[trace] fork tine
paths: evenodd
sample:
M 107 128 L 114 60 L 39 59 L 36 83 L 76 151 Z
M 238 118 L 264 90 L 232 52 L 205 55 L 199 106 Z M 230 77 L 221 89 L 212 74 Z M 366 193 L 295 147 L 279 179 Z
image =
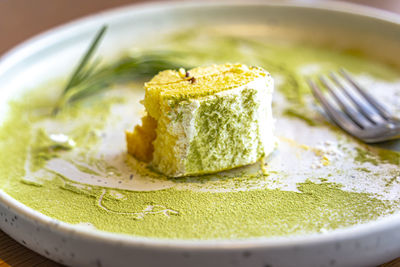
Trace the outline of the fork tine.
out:
M 365 100 L 373 106 L 385 120 L 389 120 L 392 117 L 388 111 L 381 105 L 370 95 L 357 84 L 343 68 L 342 67 L 339 71 L 348 82 L 352 84 L 357 91 L 363 96 Z
M 332 88 L 324 77 L 325 76 L 320 76 L 319 78 L 322 84 L 327 88 L 329 92 L 340 106 L 346 115 L 355 123 L 361 128 L 364 129 L 369 123 L 365 119 L 358 115 L 357 114 L 350 105 L 346 104 L 342 97 L 337 94 L 333 88 Z
M 355 135 L 359 132 L 360 128 L 354 124 L 351 120 L 347 119 L 342 113 L 342 112 L 329 103 L 329 102 L 323 95 L 323 94 L 315 83 L 310 79 L 307 80 L 307 81 L 312 91 L 312 92 L 316 99 L 320 102 L 327 114 L 335 123 L 346 131 Z
M 330 72 L 330 76 L 331 78 L 342 92 L 348 97 L 355 106 L 360 113 L 369 121 L 374 124 L 376 124 L 380 121 L 382 121 L 382 118 L 380 118 L 380 113 L 372 112 L 371 111 L 371 107 L 369 107 L 354 97 L 339 79 L 333 72 Z M 383 117 L 384 120 L 387 119 Z

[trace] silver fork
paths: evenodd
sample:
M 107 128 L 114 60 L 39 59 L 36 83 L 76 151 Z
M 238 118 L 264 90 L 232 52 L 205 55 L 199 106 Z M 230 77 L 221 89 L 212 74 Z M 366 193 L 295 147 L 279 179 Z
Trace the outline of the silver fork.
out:
M 327 97 L 313 80 L 309 79 L 308 82 L 314 96 L 321 104 L 328 116 L 340 127 L 351 135 L 367 143 L 375 143 L 400 138 L 400 120 L 388 111 L 369 94 L 360 87 L 350 76 L 344 69 L 340 69 L 341 78 L 332 72 L 330 74 L 330 81 L 324 76 L 319 77 L 320 82 L 327 90 L 331 96 L 331 100 Z M 351 86 L 353 90 L 349 90 L 342 81 Z

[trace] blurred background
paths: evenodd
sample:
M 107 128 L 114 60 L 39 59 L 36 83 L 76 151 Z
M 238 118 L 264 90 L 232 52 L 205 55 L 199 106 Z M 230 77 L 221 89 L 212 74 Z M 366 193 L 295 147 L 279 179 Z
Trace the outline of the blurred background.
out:
M 147 0 L 0 0 L 0 55 L 26 39 L 53 27 L 72 20 L 89 14 L 124 5 L 140 3 L 152 2 Z M 351 2 L 383 9 L 393 12 L 400 13 L 400 0 L 350 0 L 345 2 Z M 326 0 L 296 0 L 299 2 L 311 2 L 324 1 Z M 274 0 L 276 2 L 285 0 Z

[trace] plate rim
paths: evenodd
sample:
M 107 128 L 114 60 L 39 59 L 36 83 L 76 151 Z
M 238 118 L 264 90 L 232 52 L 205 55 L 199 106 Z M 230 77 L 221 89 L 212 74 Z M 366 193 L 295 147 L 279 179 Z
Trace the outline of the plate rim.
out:
M 57 220 L 41 213 L 21 203 L 0 189 L 0 204 L 32 222 L 39 223 L 49 228 L 50 231 L 79 234 L 81 238 L 110 243 L 121 242 L 129 246 L 145 246 L 160 249 L 198 250 L 221 249 L 264 249 L 303 245 L 315 245 L 351 239 L 356 239 L 366 235 L 394 228 L 400 228 L 400 213 L 388 216 L 369 222 L 330 231 L 326 233 L 318 233 L 272 237 L 267 237 L 236 239 L 168 239 L 149 237 L 145 237 L 86 228 Z M 367 17 L 400 26 L 400 15 L 376 8 L 352 3 L 328 1 L 314 3 L 304 2 L 294 2 L 290 0 L 278 1 L 266 1 L 252 0 L 248 2 L 240 1 L 228 2 L 224 1 L 206 2 L 159 1 L 155 2 L 126 5 L 91 14 L 50 29 L 30 38 L 0 56 L 0 79 L 10 69 L 24 58 L 42 49 L 44 44 L 51 46 L 58 42 L 56 36 L 61 35 L 73 34 L 78 27 L 90 28 L 94 26 L 98 27 L 105 17 L 109 18 L 118 17 L 136 12 L 146 12 L 156 9 L 171 10 L 179 8 L 202 7 L 255 6 L 259 5 L 266 6 L 289 7 L 301 8 L 336 12 Z

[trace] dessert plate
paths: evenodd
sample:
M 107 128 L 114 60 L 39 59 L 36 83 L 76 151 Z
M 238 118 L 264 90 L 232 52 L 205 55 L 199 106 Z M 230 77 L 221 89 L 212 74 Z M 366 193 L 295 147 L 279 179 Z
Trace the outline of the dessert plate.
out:
M 68 265 L 91 266 L 171 265 L 178 266 L 373 266 L 399 256 L 400 220 L 399 210 L 400 200 L 399 155 L 390 151 L 400 150 L 399 142 L 383 144 L 389 151 L 360 143 L 331 126 L 317 111 L 303 78 L 343 66 L 347 68 L 395 113 L 400 114 L 400 82 L 399 67 L 400 19 L 392 14 L 347 4 L 326 2 L 312 5 L 288 3 L 179 3 L 139 5 L 112 10 L 79 20 L 45 33 L 23 44 L 6 54 L 0 61 L 1 170 L 0 213 L 0 228 L 25 246 L 51 259 Z M 274 111 L 278 144 L 276 152 L 262 163 L 214 175 L 173 179 L 160 176 L 125 154 L 124 132 L 140 121 L 143 109 L 139 102 L 144 97 L 140 82 L 119 85 L 68 108 L 55 118 L 48 115 L 68 76 L 98 29 L 105 24 L 110 26 L 98 52 L 106 63 L 122 55 L 137 56 L 147 49 L 179 52 L 181 65 L 199 65 L 216 62 L 234 61 L 264 66 L 275 78 Z M 48 139 L 72 146 L 42 151 Z

